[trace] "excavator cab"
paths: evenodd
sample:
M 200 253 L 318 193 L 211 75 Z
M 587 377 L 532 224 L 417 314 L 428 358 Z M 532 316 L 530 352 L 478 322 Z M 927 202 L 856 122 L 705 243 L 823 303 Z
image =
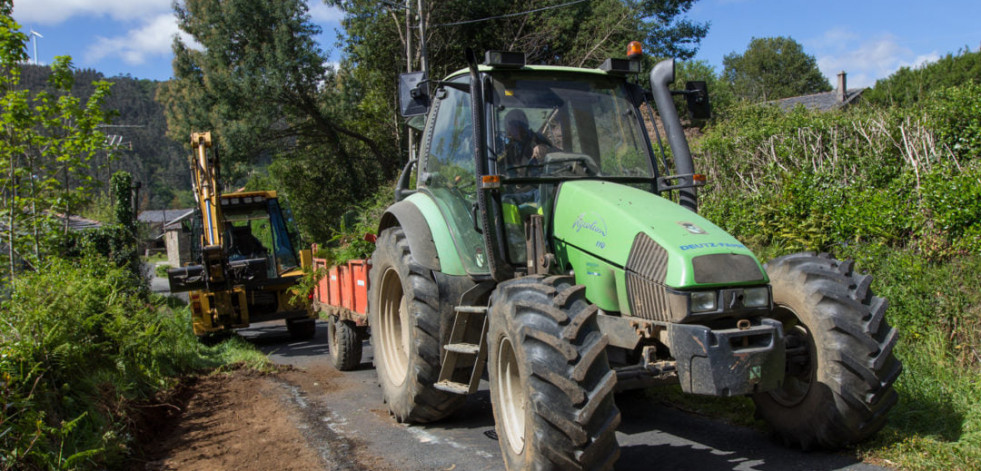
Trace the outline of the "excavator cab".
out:
M 284 319 L 293 338 L 309 338 L 313 336 L 315 315 L 308 303 L 293 294 L 293 288 L 303 276 L 301 260 L 310 260 L 308 251 L 301 257 L 296 250 L 295 231 L 290 230 L 288 212 L 281 206 L 276 191 L 246 191 L 223 194 L 219 181 L 219 163 L 215 154 L 205 151 L 212 146 L 210 133 L 193 133 L 191 142 L 195 154 L 190 160 L 196 198 L 199 204 L 192 230 L 192 265 L 168 270 L 171 292 L 189 292 L 194 332 L 201 337 L 209 333 L 248 326 L 252 322 Z

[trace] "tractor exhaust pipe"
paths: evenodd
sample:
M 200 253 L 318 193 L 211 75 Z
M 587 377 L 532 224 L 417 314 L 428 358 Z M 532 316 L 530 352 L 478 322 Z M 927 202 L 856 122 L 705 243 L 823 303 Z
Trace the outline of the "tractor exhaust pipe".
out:
M 674 59 L 668 59 L 657 63 L 650 73 L 650 80 L 653 97 L 667 137 L 674 158 L 676 175 L 686 175 L 678 182 L 690 185 L 694 184 L 693 177 L 694 172 L 692 156 L 679 119 L 677 110 L 674 104 L 671 92 L 667 86 L 675 81 Z M 679 190 L 679 204 L 697 213 L 697 192 L 693 185 Z

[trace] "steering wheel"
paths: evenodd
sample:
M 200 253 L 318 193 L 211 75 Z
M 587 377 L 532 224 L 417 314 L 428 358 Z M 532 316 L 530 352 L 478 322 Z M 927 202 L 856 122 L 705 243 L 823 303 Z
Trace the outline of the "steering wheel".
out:
M 551 175 L 561 175 L 567 173 L 578 176 L 600 175 L 600 167 L 591 156 L 586 154 L 562 152 L 552 152 L 545 155 L 545 173 Z

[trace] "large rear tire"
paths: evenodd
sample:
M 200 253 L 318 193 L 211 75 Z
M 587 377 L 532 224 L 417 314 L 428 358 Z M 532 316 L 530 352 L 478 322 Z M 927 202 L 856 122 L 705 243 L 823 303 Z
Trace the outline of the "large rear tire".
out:
M 600 332 L 595 316 L 598 308 L 585 300 L 583 285 L 572 285 L 570 277 L 545 278 L 534 276 L 501 283 L 491 298 L 489 334 L 489 374 L 492 404 L 499 444 L 508 470 L 611 470 L 620 454 L 615 431 L 621 419 L 614 402 L 615 372 L 610 369 L 606 355 L 607 337 Z
M 375 364 L 384 399 L 397 421 L 423 423 L 438 420 L 452 413 L 464 403 L 466 397 L 434 389 L 440 370 L 442 332 L 449 332 L 448 326 L 441 325 L 450 321 L 439 314 L 438 287 L 431 272 L 416 262 L 412 255 L 402 228 L 394 227 L 382 231 L 377 240 L 370 275 L 368 316 L 372 330 Z
M 356 325 L 350 321 L 341 320 L 339 316 L 330 316 L 327 323 L 328 327 L 328 348 L 333 366 L 340 371 L 349 371 L 357 368 L 360 364 L 362 356 L 362 339 L 358 334 Z
M 758 415 L 772 426 L 776 435 L 788 445 L 805 449 L 818 448 L 833 449 L 865 440 L 884 426 L 888 412 L 898 400 L 892 385 L 903 368 L 892 352 L 899 334 L 885 320 L 887 301 L 870 292 L 871 276 L 854 274 L 851 262 L 836 261 L 825 254 L 802 253 L 779 258 L 765 264 L 773 288 L 774 316 L 783 322 L 787 349 L 787 373 L 781 390 L 753 395 Z

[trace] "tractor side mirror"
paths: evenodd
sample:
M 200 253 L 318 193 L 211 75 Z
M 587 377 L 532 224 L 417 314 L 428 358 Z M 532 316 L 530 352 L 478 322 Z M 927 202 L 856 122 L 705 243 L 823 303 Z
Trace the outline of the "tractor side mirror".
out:
M 409 117 L 427 114 L 430 104 L 430 99 L 424 73 L 423 71 L 400 74 L 399 79 L 399 96 L 400 112 L 403 117 Z
M 689 113 L 692 119 L 709 119 L 711 116 L 711 105 L 710 105 L 706 82 L 702 81 L 688 81 L 685 86 L 686 90 L 685 96 Z

